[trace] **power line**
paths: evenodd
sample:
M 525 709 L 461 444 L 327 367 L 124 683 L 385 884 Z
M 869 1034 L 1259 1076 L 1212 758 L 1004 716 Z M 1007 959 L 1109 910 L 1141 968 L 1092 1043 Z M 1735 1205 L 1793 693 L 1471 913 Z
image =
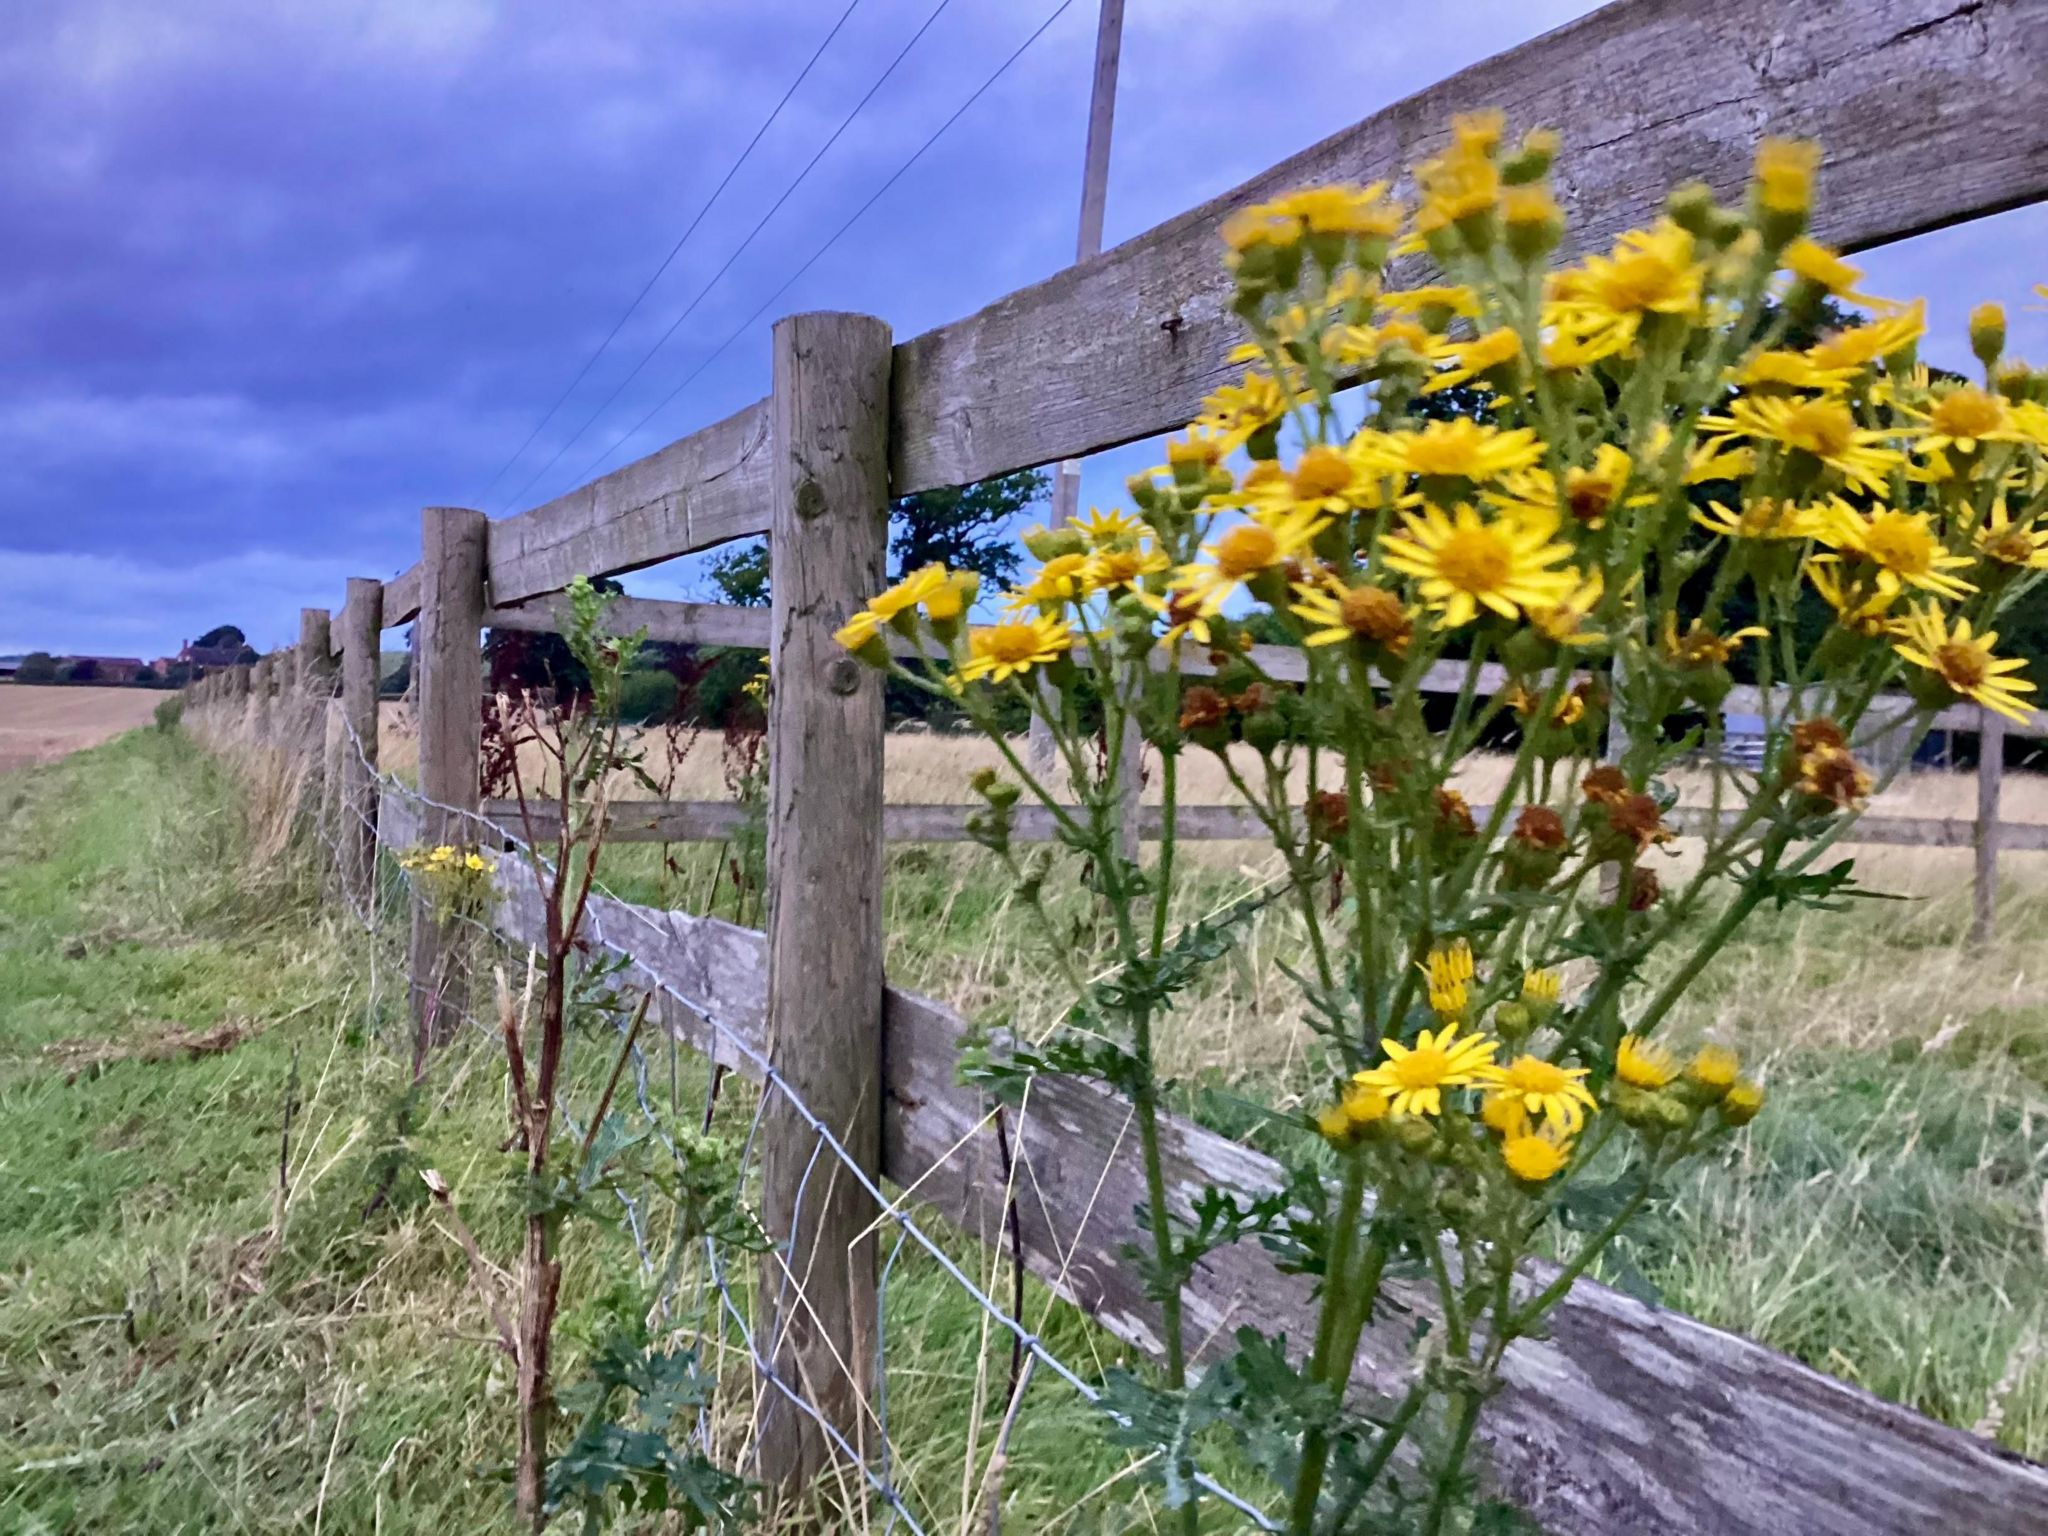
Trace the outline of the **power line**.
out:
M 1075 1 L 1062 0 L 1040 24 L 911 155 L 815 252 L 639 421 L 611 443 L 573 482 L 578 485 L 586 483 L 599 466 L 671 403 L 719 357 L 751 329 L 764 313 L 794 285 L 901 179 L 948 129 L 986 93 Z
M 703 219 L 776 121 L 862 0 L 850 2 L 737 158 L 701 206 L 674 245 L 603 339 L 511 456 L 492 477 L 478 501 L 481 506 L 498 483 L 526 451 L 586 377 L 668 269 Z
M 757 222 L 742 241 L 600 405 L 507 502 L 506 509 L 519 502 L 576 441 L 596 423 L 669 340 L 749 246 L 876 95 L 924 35 L 950 5 L 952 0 L 940 0 L 865 94 Z

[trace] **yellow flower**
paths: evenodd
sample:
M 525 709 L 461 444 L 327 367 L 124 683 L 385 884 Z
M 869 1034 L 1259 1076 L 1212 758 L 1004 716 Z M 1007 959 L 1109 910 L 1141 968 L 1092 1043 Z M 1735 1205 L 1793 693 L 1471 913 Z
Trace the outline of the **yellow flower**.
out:
M 1677 1065 L 1668 1050 L 1631 1034 L 1621 1040 L 1617 1053 L 1615 1070 L 1617 1078 L 1630 1086 L 1646 1090 L 1660 1089 L 1670 1084 L 1677 1074 Z
M 1530 1126 L 1529 1116 L 1519 1099 L 1509 1095 L 1491 1094 L 1481 1102 L 1480 1119 L 1490 1130 L 1504 1137 L 1511 1137 L 1527 1133 Z
M 1248 369 L 1240 384 L 1220 386 L 1206 398 L 1195 421 L 1234 447 L 1241 446 L 1260 430 L 1278 420 L 1288 409 L 1288 395 L 1270 374 Z
M 1532 1118 L 1540 1115 L 1551 1128 L 1562 1134 L 1575 1134 L 1583 1125 L 1586 1111 L 1597 1109 L 1597 1102 L 1584 1084 L 1585 1068 L 1565 1068 L 1535 1055 L 1523 1054 L 1505 1066 L 1495 1066 L 1490 1073 L 1493 1097 L 1507 1097 Z
M 1092 507 L 1087 514 L 1074 517 L 1069 525 L 1081 532 L 1091 544 L 1099 548 L 1143 536 L 1147 531 L 1146 525 L 1119 508 L 1113 508 L 1107 513 Z
M 1353 639 L 1383 647 L 1396 655 L 1405 654 L 1413 631 L 1413 614 L 1396 594 L 1384 588 L 1368 584 L 1351 587 L 1331 579 L 1328 583 L 1296 586 L 1291 608 L 1307 628 L 1303 642 L 1309 646 L 1325 646 Z
M 881 620 L 887 621 L 927 601 L 934 592 L 945 585 L 948 573 L 943 565 L 931 564 L 911 573 L 870 600 L 868 610 Z
M 1725 1046 L 1708 1044 L 1701 1047 L 1685 1070 L 1688 1079 L 1715 1097 L 1725 1096 L 1739 1079 L 1740 1060 L 1736 1052 Z
M 1453 147 L 1440 156 L 1420 164 L 1414 173 L 1423 202 L 1414 222 L 1417 233 L 1426 235 L 1455 222 L 1490 212 L 1498 200 L 1501 184 L 1499 171 L 1481 137 L 1461 134 Z
M 1379 301 L 1383 307 L 1396 313 L 1420 317 L 1434 310 L 1449 316 L 1475 320 L 1482 312 L 1477 292 L 1465 285 L 1433 284 L 1386 292 Z
M 2024 723 L 2029 717 L 2029 709 L 2021 695 L 2036 691 L 2033 683 L 2015 675 L 2024 670 L 2024 662 L 2015 658 L 1998 659 L 1991 650 L 1999 638 L 1995 630 L 1975 634 L 1968 619 L 1958 616 L 1950 625 L 1934 603 L 1927 603 L 1893 625 L 1895 651 L 1906 660 L 1934 674 L 1955 694 Z
M 1962 384 L 1937 393 L 1927 413 L 1928 429 L 1918 442 L 1922 452 L 1940 452 L 1951 448 L 1965 456 L 1976 453 L 1981 445 L 1994 442 L 2017 442 L 2027 440 L 2004 399 L 1972 385 Z
M 1710 500 L 1708 511 L 1692 510 L 1692 520 L 1703 528 L 1727 538 L 1760 541 L 1797 541 L 1816 537 L 1821 525 L 1821 516 L 1813 509 L 1788 500 L 1758 496 L 1734 511 Z
M 1818 537 L 1838 551 L 1875 565 L 1875 592 L 1890 597 L 1910 587 L 1957 599 L 1976 589 L 1951 573 L 1971 566 L 1969 558 L 1946 551 L 1929 514 L 1877 507 L 1864 514 L 1837 498 L 1822 516 Z M 1823 563 L 1833 557 L 1819 556 Z
M 1780 258 L 1782 266 L 1794 275 L 1832 295 L 1853 303 L 1876 306 L 1885 302 L 1852 291 L 1863 275 L 1862 270 L 1848 263 L 1837 254 L 1809 238 L 1801 237 L 1790 244 Z
M 1524 1002 L 1553 1007 L 1558 1004 L 1561 994 L 1561 976 L 1557 971 L 1549 969 L 1534 969 L 1525 973 L 1522 981 L 1521 994 Z
M 1896 598 L 1896 592 L 1876 591 L 1874 581 L 1845 579 L 1842 566 L 1830 557 L 1815 557 L 1802 567 L 1818 594 L 1835 612 L 1841 626 L 1868 639 L 1886 634 L 1889 623 L 1888 612 Z
M 1305 550 L 1328 518 L 1316 510 L 1288 508 L 1274 513 L 1255 509 L 1249 520 L 1233 525 L 1201 548 L 1212 563 L 1194 563 L 1181 567 L 1174 578 L 1181 593 L 1205 616 L 1215 616 L 1239 586 L 1267 571 L 1275 570 Z
M 1291 471 L 1261 474 L 1255 482 L 1248 474 L 1244 487 L 1247 502 L 1274 514 L 1305 512 L 1316 515 L 1340 515 L 1357 508 L 1378 506 L 1381 500 L 1378 482 L 1351 450 L 1315 443 L 1306 448 Z
M 1153 544 L 1145 542 L 1099 548 L 1088 558 L 1087 581 L 1090 590 L 1099 591 L 1133 586 L 1144 577 L 1168 570 L 1171 563 L 1167 555 Z
M 1544 1183 L 1562 1170 L 1569 1158 L 1571 1146 L 1546 1125 L 1543 1129 L 1506 1136 L 1501 1145 L 1502 1159 L 1510 1174 L 1520 1182 L 1534 1184 Z
M 1769 631 L 1760 626 L 1748 626 L 1724 637 L 1705 627 L 1701 619 L 1694 618 L 1683 635 L 1678 631 L 1676 613 L 1667 611 L 1664 618 L 1662 649 L 1665 658 L 1680 666 L 1709 666 L 1726 664 L 1744 639 L 1766 637 Z
M 1808 140 L 1768 137 L 1759 144 L 1754 166 L 1756 196 L 1761 207 L 1772 213 L 1803 215 L 1811 209 L 1815 175 L 1821 160 L 1820 145 Z
M 1546 328 L 1555 328 L 1572 362 L 1580 365 L 1633 350 L 1642 323 L 1653 314 L 1692 318 L 1700 312 L 1705 267 L 1696 257 L 1693 236 L 1667 218 L 1652 229 L 1632 231 L 1620 237 L 1609 256 L 1589 255 L 1581 265 L 1553 275 L 1543 317 Z
M 1730 1127 L 1740 1127 L 1749 1123 L 1760 1113 L 1766 1098 L 1764 1089 L 1753 1081 L 1738 1078 L 1722 1099 L 1720 1107 L 1722 1117 Z
M 958 675 L 963 680 L 986 678 L 999 682 L 1055 660 L 1073 647 L 1073 636 L 1065 619 L 1042 615 L 1032 618 L 971 630 L 969 638 L 970 659 L 960 667 Z
M 1378 1066 L 1355 1075 L 1354 1082 L 1386 1093 L 1392 1113 L 1404 1115 L 1436 1115 L 1442 1112 L 1441 1090 L 1468 1087 L 1479 1081 L 1497 1049 L 1497 1042 L 1482 1035 L 1459 1036 L 1455 1021 L 1436 1031 L 1422 1030 L 1412 1048 L 1390 1037 L 1381 1042 L 1386 1059 Z
M 971 571 L 948 572 L 945 583 L 928 594 L 923 601 L 926 615 L 935 622 L 942 623 L 959 620 L 976 599 L 979 591 L 979 575 Z
M 1012 593 L 1006 605 L 1012 612 L 1021 612 L 1037 606 L 1055 607 L 1080 600 L 1092 592 L 1090 556 L 1081 554 L 1063 554 L 1046 561 L 1023 586 Z
M 1840 475 L 1847 485 L 1875 493 L 1882 490 L 1892 469 L 1902 462 L 1901 454 L 1884 446 L 1885 433 L 1859 428 L 1847 404 L 1831 398 L 1811 399 L 1745 395 L 1735 400 L 1727 417 L 1702 417 L 1699 425 L 1717 441 L 1737 437 L 1769 442 L 1816 459 Z
M 1205 647 L 1211 644 L 1211 633 L 1207 615 L 1188 592 L 1172 591 L 1160 596 L 1138 587 L 1131 595 L 1167 622 L 1160 639 L 1169 646 L 1186 638 Z
M 1487 331 L 1468 341 L 1440 343 L 1430 350 L 1430 361 L 1452 364 L 1447 370 L 1432 377 L 1422 388 L 1422 394 L 1430 394 L 1459 385 L 1517 360 L 1522 354 L 1521 338 L 1513 328 L 1503 326 Z
M 1768 350 L 1755 353 L 1730 375 L 1731 382 L 1752 390 L 1787 388 L 1833 391 L 1846 384 L 1861 369 L 1845 367 L 1824 368 L 1809 353 L 1791 350 Z
M 849 652 L 861 652 L 881 641 L 884 621 L 870 609 L 864 608 L 855 612 L 846 624 L 835 631 L 834 640 Z
M 1984 557 L 2000 564 L 2024 569 L 2048 569 L 2048 533 L 2034 517 L 2016 522 L 2011 516 L 2002 494 L 1994 500 L 1987 517 L 1974 534 L 1976 546 Z
M 1432 505 L 1419 514 L 1403 513 L 1405 535 L 1391 535 L 1382 544 L 1386 566 L 1416 580 L 1418 595 L 1454 628 L 1474 620 L 1482 608 L 1512 620 L 1526 609 L 1542 609 L 1560 604 L 1572 595 L 1577 574 L 1570 569 L 1555 569 L 1570 558 L 1570 547 L 1553 541 L 1557 520 L 1526 509 L 1508 509 L 1489 521 L 1464 504 L 1449 514 Z
M 1896 353 L 1918 340 L 1925 333 L 1925 300 L 1916 300 L 1910 305 L 1874 319 L 1867 324 L 1832 333 L 1810 348 L 1806 354 L 1817 369 L 1850 375 Z
M 1386 199 L 1387 183 L 1377 182 L 1364 186 L 1330 185 L 1302 189 L 1260 206 L 1261 210 L 1276 218 L 1294 219 L 1309 233 L 1390 239 L 1400 231 L 1401 209 Z
M 1360 461 L 1383 472 L 1413 474 L 1425 480 L 1491 481 L 1529 468 L 1541 460 L 1544 448 L 1530 428 L 1504 430 L 1460 416 L 1449 421 L 1428 421 L 1421 430 L 1392 433 L 1361 432 L 1352 442 Z
M 1563 574 L 1573 583 L 1562 597 L 1554 603 L 1529 609 L 1529 622 L 1552 643 L 1561 646 L 1589 646 L 1603 644 L 1607 636 L 1586 627 L 1587 621 L 1601 602 L 1604 588 L 1601 575 L 1597 570 L 1580 580 L 1576 569 L 1568 568 Z M 1581 703 L 1575 695 L 1566 695 L 1573 703 Z

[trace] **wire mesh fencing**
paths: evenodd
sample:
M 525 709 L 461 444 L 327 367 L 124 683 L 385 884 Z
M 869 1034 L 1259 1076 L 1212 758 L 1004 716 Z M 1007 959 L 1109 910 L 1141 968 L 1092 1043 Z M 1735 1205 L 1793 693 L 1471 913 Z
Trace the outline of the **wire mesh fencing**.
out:
M 772 1482 L 762 1445 L 781 1415 L 828 1448 L 807 1499 L 832 1507 L 835 1529 L 925 1532 L 1151 1529 L 1163 1512 L 1157 1453 L 1118 1449 L 1100 1383 L 1126 1350 L 1026 1272 L 1015 1217 L 1032 1175 L 1009 1155 L 1019 1111 L 991 1104 L 975 1131 L 979 1155 L 994 1143 L 1004 1190 L 986 1229 L 965 1232 L 927 1220 L 915 1191 L 885 1187 L 777 1071 L 765 1044 L 759 997 L 737 1004 L 669 960 L 697 918 L 625 902 L 599 885 L 584 911 L 577 945 L 582 1024 L 565 1032 L 555 1114 L 558 1138 L 580 1151 L 589 1202 L 624 1232 L 627 1281 L 646 1358 L 690 1362 L 688 1449 L 707 1464 L 755 1484 Z M 358 935 L 366 978 L 363 1023 L 380 1048 L 412 1058 L 422 1096 L 443 1105 L 459 1094 L 506 1092 L 507 1013 L 530 1009 L 544 952 L 546 853 L 468 811 L 431 803 L 393 774 L 378 772 L 335 711 L 326 724 L 324 771 L 298 778 L 302 826 L 312 827 L 334 909 Z M 813 1309 L 811 1278 L 757 1228 L 764 1139 L 772 1122 L 802 1137 L 793 1230 L 828 1189 L 858 1187 L 874 1213 L 857 1251 L 812 1255 L 811 1263 L 874 1264 L 877 1327 L 816 1379 L 792 1339 L 844 1332 Z M 451 905 L 419 866 L 420 839 L 431 824 L 451 846 L 480 849 L 491 868 L 483 900 Z M 215 740 L 269 741 L 288 758 L 317 757 L 318 726 L 274 715 L 209 727 Z M 1206 1471 L 1196 1473 L 1208 1530 L 1275 1529 L 1266 1511 Z M 454 933 L 424 1001 L 441 1044 L 419 1049 L 415 933 L 421 921 L 443 921 Z M 713 1178 L 730 1221 L 686 1221 L 685 1205 L 703 1206 Z M 573 1459 L 583 1439 L 553 1449 Z M 760 936 L 730 929 L 742 946 Z

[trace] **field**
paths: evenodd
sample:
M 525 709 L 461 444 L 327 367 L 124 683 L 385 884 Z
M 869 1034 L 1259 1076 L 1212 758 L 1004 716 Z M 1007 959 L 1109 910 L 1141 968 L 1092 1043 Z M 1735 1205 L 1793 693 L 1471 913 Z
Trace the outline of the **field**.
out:
M 401 1139 L 464 1188 L 487 1188 L 504 1110 L 485 1055 L 437 1080 L 435 1112 L 403 1139 L 393 1127 L 401 1074 L 374 1034 L 391 1012 L 390 984 L 274 827 L 249 827 L 229 778 L 179 735 L 148 731 L 0 780 L 0 1344 L 0 1531 L 481 1531 L 501 1528 L 510 1430 L 505 1381 L 455 1247 L 416 1194 L 364 1215 Z M 2010 857 L 1997 943 L 1966 954 L 1968 852 L 1890 849 L 1858 851 L 1870 882 L 1912 899 L 1764 922 L 1695 989 L 1683 1027 L 1734 1041 L 1765 1065 L 1774 1105 L 1750 1134 L 1675 1190 L 1629 1255 L 1629 1283 L 1654 1286 L 1669 1305 L 1755 1336 L 1844 1378 L 2038 1457 L 2048 1452 L 2048 1012 L 2036 978 L 2048 943 L 2048 858 Z M 887 886 L 892 975 L 988 1021 L 1042 1027 L 1058 1004 L 1041 946 L 976 850 L 895 849 Z M 1299 1104 L 1322 1073 L 1277 967 L 1296 947 L 1289 918 L 1269 908 L 1179 1018 L 1169 1049 L 1183 1105 L 1226 1130 L 1252 1131 L 1254 1103 Z M 970 1489 L 1007 1354 L 950 1288 L 912 1271 L 891 1294 L 891 1345 L 919 1387 L 896 1407 L 905 1482 L 946 1531 L 984 1530 Z M 1072 1400 L 1037 1388 L 1002 1481 L 1006 1530 L 1152 1530 L 1156 1515 Z M 624 895 L 733 907 L 717 850 L 618 849 L 608 875 Z M 892 795 L 953 799 L 968 756 L 956 742 L 912 736 L 892 742 Z M 1266 872 L 1246 845 L 1218 845 L 1188 894 L 1189 914 Z M 572 1254 L 568 1292 L 587 1296 L 634 1268 L 631 1246 L 610 1233 Z M 1069 1360 L 1099 1369 L 1116 1346 L 1056 1309 L 1043 1326 Z M 1053 915 L 1084 958 L 1101 942 L 1068 875 L 1049 885 Z M 1968 804 L 1968 784 L 1919 778 L 1903 790 L 1915 809 Z M 685 759 L 696 794 L 719 784 L 714 740 Z M 2048 805 L 2041 784 L 2019 780 L 2013 810 Z M 594 1301 L 567 1326 L 571 1367 Z
M 143 688 L 0 685 L 0 773 L 30 764 L 51 761 L 147 723 L 164 694 Z

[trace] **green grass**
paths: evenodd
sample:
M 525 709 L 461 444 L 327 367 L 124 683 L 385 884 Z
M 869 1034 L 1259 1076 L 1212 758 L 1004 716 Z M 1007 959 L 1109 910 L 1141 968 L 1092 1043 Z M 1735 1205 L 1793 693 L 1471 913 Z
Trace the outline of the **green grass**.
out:
M 461 1262 L 406 1169 L 439 1167 L 489 1251 L 510 1253 L 515 1212 L 502 1161 L 502 1076 L 480 1036 L 449 1052 L 401 1138 L 394 958 L 322 904 L 303 857 L 253 845 L 226 774 L 175 733 L 140 732 L 72 760 L 0 780 L 0 1532 L 485 1531 L 508 1529 L 509 1381 Z M 2021 890 L 2007 905 L 2001 944 L 1978 956 L 1960 951 L 1960 895 L 1761 925 L 1700 982 L 1677 1026 L 1734 1040 L 1769 1073 L 1770 1110 L 1723 1158 L 1692 1170 L 1631 1243 L 1631 1262 L 1668 1303 L 1960 1426 L 1991 1419 L 2005 1445 L 2048 1456 L 2048 1005 L 2027 979 L 2048 942 L 2048 903 Z M 889 1289 L 891 1408 L 899 1478 L 923 1516 L 953 1530 L 978 1484 L 1007 1386 L 1009 1343 L 930 1261 L 906 1252 Z M 1062 988 L 1001 882 L 973 849 L 895 849 L 888 878 L 891 973 L 980 1017 L 1034 1029 L 1056 1016 Z M 1286 911 L 1269 908 L 1244 928 L 1242 951 L 1205 981 L 1165 1046 L 1193 1108 L 1226 1130 L 1260 1130 L 1251 1102 L 1290 1104 L 1318 1091 L 1323 1070 L 1277 970 L 1298 932 Z M 1070 1392 L 1040 1372 L 1008 1453 L 1005 1526 L 1018 1530 L 1154 1530 L 1158 1510 Z M 578 1226 L 566 1257 L 563 1376 L 610 1320 L 644 1302 L 636 1253 L 619 1225 Z M 607 872 L 626 895 L 704 892 L 715 850 L 692 850 L 665 876 L 655 849 L 616 849 Z M 1115 1343 L 1033 1287 L 1026 1311 L 1058 1352 L 1088 1375 L 1119 1358 Z M 1061 941 L 1089 968 L 1107 949 L 1070 877 L 1048 885 Z M 1244 878 L 1228 857 L 1200 870 L 1186 897 L 1187 916 L 1219 904 Z M 152 1054 L 226 1024 L 235 1043 L 212 1055 Z M 598 1048 L 571 1061 L 583 1102 L 606 1061 Z M 288 1099 L 295 1105 L 281 1226 L 278 1161 Z M 729 1088 L 720 1125 L 743 1131 L 749 1096 Z M 715 1328 L 728 1389 L 742 1394 L 746 1373 Z M 988 1284 L 987 1257 L 963 1242 L 949 1250 Z
M 515 1190 L 504 1169 L 502 1071 L 481 1035 L 450 1048 L 399 1134 L 408 1076 L 396 1042 L 395 959 L 322 904 L 303 858 L 252 846 L 226 775 L 178 734 L 147 732 L 0 783 L 0 1322 L 0 1532 L 482 1532 L 513 1529 L 505 1474 L 512 1444 L 510 1378 L 456 1248 L 426 1207 L 414 1169 L 438 1167 L 487 1252 L 515 1252 Z M 896 1481 L 927 1524 L 957 1529 L 980 1487 L 1009 1384 L 1010 1342 L 927 1256 L 905 1249 L 887 1293 Z M 1000 1482 L 1009 1529 L 1153 1530 L 1158 1505 L 1071 1391 L 1041 1370 L 1029 1391 Z M 638 1258 L 621 1222 L 573 1226 L 567 1249 L 557 1379 L 572 1379 L 590 1342 L 647 1300 Z M 1091 1375 L 1119 1359 L 1119 1345 L 1032 1285 L 1026 1315 L 1055 1351 Z M 732 1336 L 698 1315 L 727 1394 L 742 1400 L 751 1379 Z M 571 1058 L 572 1102 L 589 1103 L 608 1054 L 603 1041 Z M 226 1022 L 236 1042 L 212 1055 L 150 1057 Z M 950 1244 L 954 1258 L 1001 1295 L 1010 1283 L 969 1243 Z M 750 1095 L 729 1086 L 719 1107 L 721 1130 L 744 1133 Z M 278 1176 L 288 1101 L 293 1105 L 285 1195 Z M 703 1066 L 685 1058 L 679 1076 L 701 1094 Z M 725 1443 L 736 1440 L 744 1409 L 720 1416 Z M 1234 1528 L 1219 1507 L 1204 1529 Z

